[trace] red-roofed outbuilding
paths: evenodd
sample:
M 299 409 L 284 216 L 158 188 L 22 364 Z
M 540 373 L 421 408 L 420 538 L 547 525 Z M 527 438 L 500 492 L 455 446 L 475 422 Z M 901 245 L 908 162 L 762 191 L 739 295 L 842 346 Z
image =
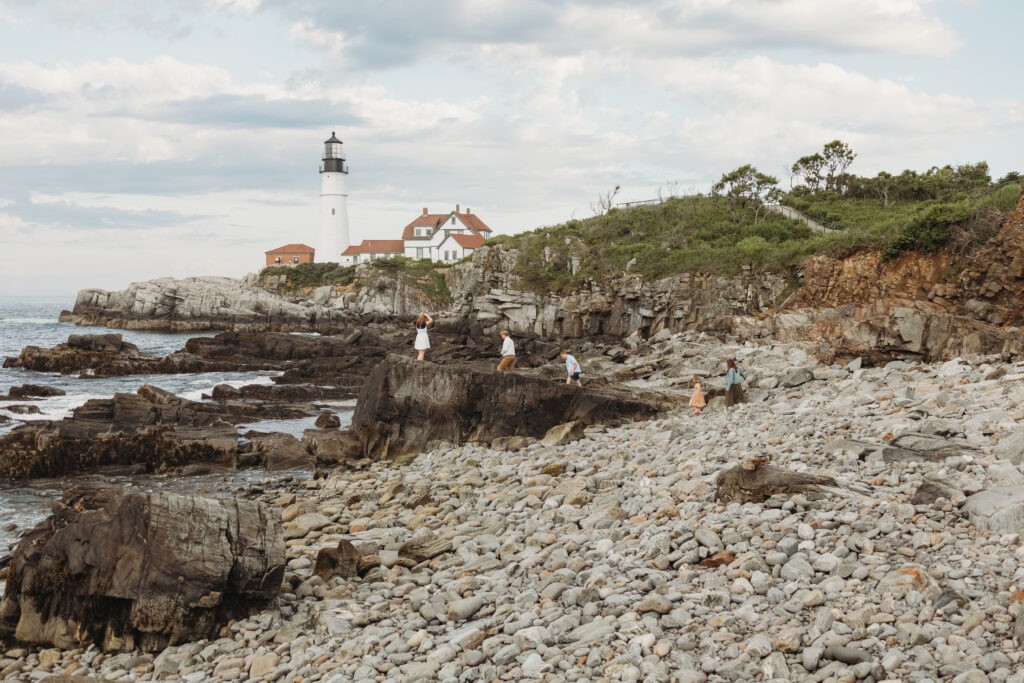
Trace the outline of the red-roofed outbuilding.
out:
M 288 244 L 269 251 L 265 252 L 267 266 L 278 265 L 294 265 L 302 263 L 312 263 L 314 260 L 315 252 L 314 248 L 304 244 L 296 243 L 298 244 Z

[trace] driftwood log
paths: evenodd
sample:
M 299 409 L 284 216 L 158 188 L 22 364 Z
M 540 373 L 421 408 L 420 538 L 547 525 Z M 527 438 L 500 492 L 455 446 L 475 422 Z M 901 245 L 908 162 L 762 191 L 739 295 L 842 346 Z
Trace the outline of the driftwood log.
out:
M 765 459 L 755 459 L 722 471 L 718 475 L 716 479 L 717 486 L 716 499 L 721 502 L 762 502 L 774 495 L 780 494 L 787 495 L 811 491 L 826 493 L 847 492 L 851 489 L 859 493 L 865 493 L 860 488 L 848 483 L 841 483 L 832 477 L 794 472 L 768 464 Z

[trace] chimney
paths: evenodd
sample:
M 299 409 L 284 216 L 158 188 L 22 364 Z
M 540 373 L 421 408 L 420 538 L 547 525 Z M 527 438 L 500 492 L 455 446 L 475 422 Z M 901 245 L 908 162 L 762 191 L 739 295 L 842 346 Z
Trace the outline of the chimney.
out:
M 460 206 L 457 202 L 455 209 L 455 213 L 458 214 L 460 211 Z
M 428 209 L 427 207 L 423 207 L 423 216 L 428 215 Z
M 471 211 L 469 207 L 467 207 L 465 214 L 466 212 L 466 216 L 467 215 L 471 214 Z

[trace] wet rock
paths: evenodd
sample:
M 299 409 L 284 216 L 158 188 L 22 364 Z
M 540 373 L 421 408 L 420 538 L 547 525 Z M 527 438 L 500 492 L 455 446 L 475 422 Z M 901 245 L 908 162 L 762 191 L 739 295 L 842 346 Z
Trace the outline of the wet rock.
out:
M 324 429 L 337 429 L 341 423 L 340 419 L 336 414 L 328 412 L 321 412 L 314 423 L 317 428 Z
M 71 416 L 57 421 L 34 421 L 0 437 L 0 478 L 18 479 L 61 475 L 107 465 L 137 465 L 149 472 L 200 462 L 233 467 L 238 449 L 238 433 L 232 425 L 273 417 L 277 419 L 301 417 L 308 414 L 308 406 L 239 403 L 227 404 L 191 401 L 150 385 L 143 385 L 135 394 L 119 393 L 108 399 L 91 399 L 74 410 Z M 265 437 L 265 448 L 269 453 L 271 442 L 286 460 L 304 459 L 308 467 L 313 457 L 292 437 Z
M 279 471 L 293 469 L 312 469 L 315 463 L 314 455 L 309 451 L 304 442 L 289 434 L 279 433 L 265 433 L 248 432 L 245 437 L 252 443 L 254 453 L 259 455 L 262 466 L 269 471 Z
M 9 389 L 6 397 L 0 397 L 0 400 L 31 398 L 42 398 L 66 395 L 66 391 L 56 388 L 47 386 L 31 384 L 25 384 L 23 385 L 13 386 Z
M 24 642 L 51 644 L 64 649 L 95 644 L 107 650 L 158 650 L 171 644 L 213 636 L 230 618 L 240 618 L 264 606 L 277 595 L 285 569 L 284 544 L 280 522 L 267 506 L 250 501 L 213 499 L 164 493 L 125 493 L 110 489 L 75 489 L 54 506 L 54 514 L 26 535 L 16 548 L 0 614 L 0 632 Z

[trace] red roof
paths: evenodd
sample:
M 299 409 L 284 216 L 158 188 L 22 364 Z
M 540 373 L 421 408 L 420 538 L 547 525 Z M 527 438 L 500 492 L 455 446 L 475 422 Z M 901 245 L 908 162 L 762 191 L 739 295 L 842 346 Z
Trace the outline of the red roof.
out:
M 408 239 L 415 239 L 418 237 L 414 235 L 414 228 L 421 227 L 426 227 L 431 229 L 431 231 L 451 214 L 422 214 L 405 227 L 402 236 L 403 240 Z M 419 238 L 426 239 L 424 236 Z
M 463 221 L 467 223 L 473 232 L 493 232 L 476 214 L 467 213 L 465 214 L 459 214 Z
M 487 239 L 482 234 L 463 234 L 455 233 L 450 236 L 464 248 L 471 249 L 475 249 L 481 247 Z
M 402 237 L 404 240 L 413 239 L 428 239 L 424 237 L 418 237 L 414 235 L 414 229 L 418 227 L 425 227 L 430 228 L 431 232 L 455 214 L 472 232 L 493 232 L 476 214 L 453 211 L 445 214 L 434 214 L 424 213 L 420 215 L 404 228 Z
M 265 254 L 291 254 L 314 253 L 315 249 L 314 248 L 304 244 L 288 244 L 270 251 L 265 252 Z
M 380 253 L 401 254 L 404 250 L 404 245 L 402 240 L 365 240 L 358 245 L 352 245 L 342 252 L 343 255 L 352 255 L 362 253 Z

